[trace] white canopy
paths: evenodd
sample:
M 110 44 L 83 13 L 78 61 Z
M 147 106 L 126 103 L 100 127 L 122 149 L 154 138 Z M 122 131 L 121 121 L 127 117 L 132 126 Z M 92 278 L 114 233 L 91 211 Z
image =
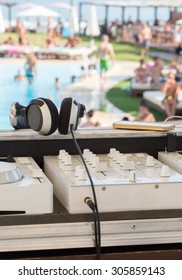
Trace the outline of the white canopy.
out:
M 18 4 L 17 7 L 18 9 L 25 10 L 31 8 L 38 5 L 34 4 L 36 3 L 29 2 L 25 2 L 27 3 Z
M 52 10 L 40 5 L 35 5 L 37 6 L 34 6 L 28 9 L 22 11 L 16 14 L 17 17 L 58 17 L 62 16 L 58 13 Z
M 51 3 L 48 5 L 56 8 L 67 9 L 71 9 L 72 6 L 70 4 L 63 2 L 54 2 L 56 3 Z
M 86 33 L 87 36 L 98 36 L 100 35 L 100 31 L 98 21 L 96 7 L 93 5 L 91 5 L 90 8 L 88 20 L 87 24 Z

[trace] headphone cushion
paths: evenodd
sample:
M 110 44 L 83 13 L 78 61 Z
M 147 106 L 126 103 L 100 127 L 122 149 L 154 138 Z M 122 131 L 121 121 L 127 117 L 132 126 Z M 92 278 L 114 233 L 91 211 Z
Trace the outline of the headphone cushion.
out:
M 27 118 L 24 116 L 17 116 L 16 119 L 17 119 L 17 123 L 16 126 L 13 127 L 16 129 L 25 129 L 30 128 L 29 123 L 28 125 Z
M 60 111 L 59 119 L 58 124 L 58 130 L 60 134 L 64 134 L 64 135 L 68 134 L 69 128 L 70 119 L 72 106 L 72 98 L 70 97 L 66 97 L 68 98 L 64 98 L 61 104 Z
M 29 124 L 32 129 L 39 132 L 44 135 L 49 135 L 55 132 L 58 126 L 58 112 L 57 108 L 53 102 L 49 99 L 43 98 L 39 98 L 37 99 L 33 99 L 29 104 L 27 107 L 27 119 Z M 43 105 L 46 105 L 44 109 L 44 112 L 42 111 Z

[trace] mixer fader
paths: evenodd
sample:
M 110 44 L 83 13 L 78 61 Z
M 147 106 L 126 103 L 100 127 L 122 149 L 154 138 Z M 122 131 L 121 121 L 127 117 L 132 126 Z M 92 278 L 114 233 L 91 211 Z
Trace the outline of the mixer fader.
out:
M 164 164 L 149 155 L 144 153 L 122 154 L 113 147 L 108 154 L 95 154 L 86 148 L 83 152 L 83 155 L 91 175 L 95 187 L 99 211 L 104 212 L 124 211 L 143 210 L 166 209 L 177 209 L 182 208 L 182 176 L 167 165 Z M 70 155 L 64 150 L 60 150 L 58 156 L 44 156 L 44 172 L 52 183 L 56 197 L 60 200 L 69 213 L 84 213 L 91 211 L 84 202 L 85 197 L 92 197 L 92 192 L 89 180 L 79 155 Z

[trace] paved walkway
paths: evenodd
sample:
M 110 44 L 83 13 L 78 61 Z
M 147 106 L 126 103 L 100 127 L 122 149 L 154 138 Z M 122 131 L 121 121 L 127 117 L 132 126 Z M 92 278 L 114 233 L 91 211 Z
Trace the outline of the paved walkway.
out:
M 134 75 L 134 70 L 138 64 L 137 62 L 116 61 L 111 69 L 108 74 L 108 78 L 106 83 L 102 87 L 100 78 L 98 74 L 84 79 L 71 85 L 61 93 L 61 98 L 64 98 L 70 96 L 86 106 L 87 111 L 91 109 L 100 110 L 103 104 L 105 105 L 107 102 L 107 109 L 110 113 L 117 114 L 121 115 L 122 111 L 113 106 L 112 104 L 105 100 L 105 96 L 106 92 L 116 84 L 121 81 L 126 79 Z

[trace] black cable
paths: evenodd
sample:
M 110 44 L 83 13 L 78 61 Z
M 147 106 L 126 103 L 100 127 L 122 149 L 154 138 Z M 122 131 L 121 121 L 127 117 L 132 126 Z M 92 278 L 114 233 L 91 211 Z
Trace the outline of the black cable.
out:
M 84 201 L 89 207 L 92 211 L 93 212 L 94 220 L 94 230 L 95 242 L 95 246 L 97 255 L 97 259 L 100 259 L 100 252 L 98 255 L 99 250 L 98 237 L 97 222 L 97 216 L 96 212 L 95 205 L 91 199 L 90 197 L 86 197 L 84 200 Z
M 73 130 L 73 125 L 70 125 L 70 129 L 73 140 L 78 152 L 80 156 L 86 171 L 89 179 L 90 181 L 91 186 L 93 195 L 94 204 L 89 206 L 92 210 L 94 215 L 94 219 L 95 235 L 96 250 L 97 254 L 97 259 L 100 259 L 101 240 L 100 220 L 97 201 L 95 190 L 95 189 L 91 176 L 85 161 L 83 157 L 82 152 L 76 139 Z M 90 202 L 92 202 L 91 200 L 90 198 Z
M 91 184 L 93 194 L 94 202 L 94 207 L 91 208 L 90 206 L 89 206 L 92 210 L 94 215 L 94 218 L 96 218 L 96 222 L 94 222 L 95 230 L 95 239 L 97 255 L 97 259 L 100 259 L 100 252 L 101 242 L 100 225 L 100 221 L 98 208 L 94 185 L 89 171 L 85 161 L 83 157 L 82 152 L 78 144 L 73 132 L 73 124 L 72 126 L 71 124 L 70 129 L 73 139 L 75 145 L 81 158 L 85 168 Z M 95 208 L 95 211 L 93 211 L 93 208 Z

